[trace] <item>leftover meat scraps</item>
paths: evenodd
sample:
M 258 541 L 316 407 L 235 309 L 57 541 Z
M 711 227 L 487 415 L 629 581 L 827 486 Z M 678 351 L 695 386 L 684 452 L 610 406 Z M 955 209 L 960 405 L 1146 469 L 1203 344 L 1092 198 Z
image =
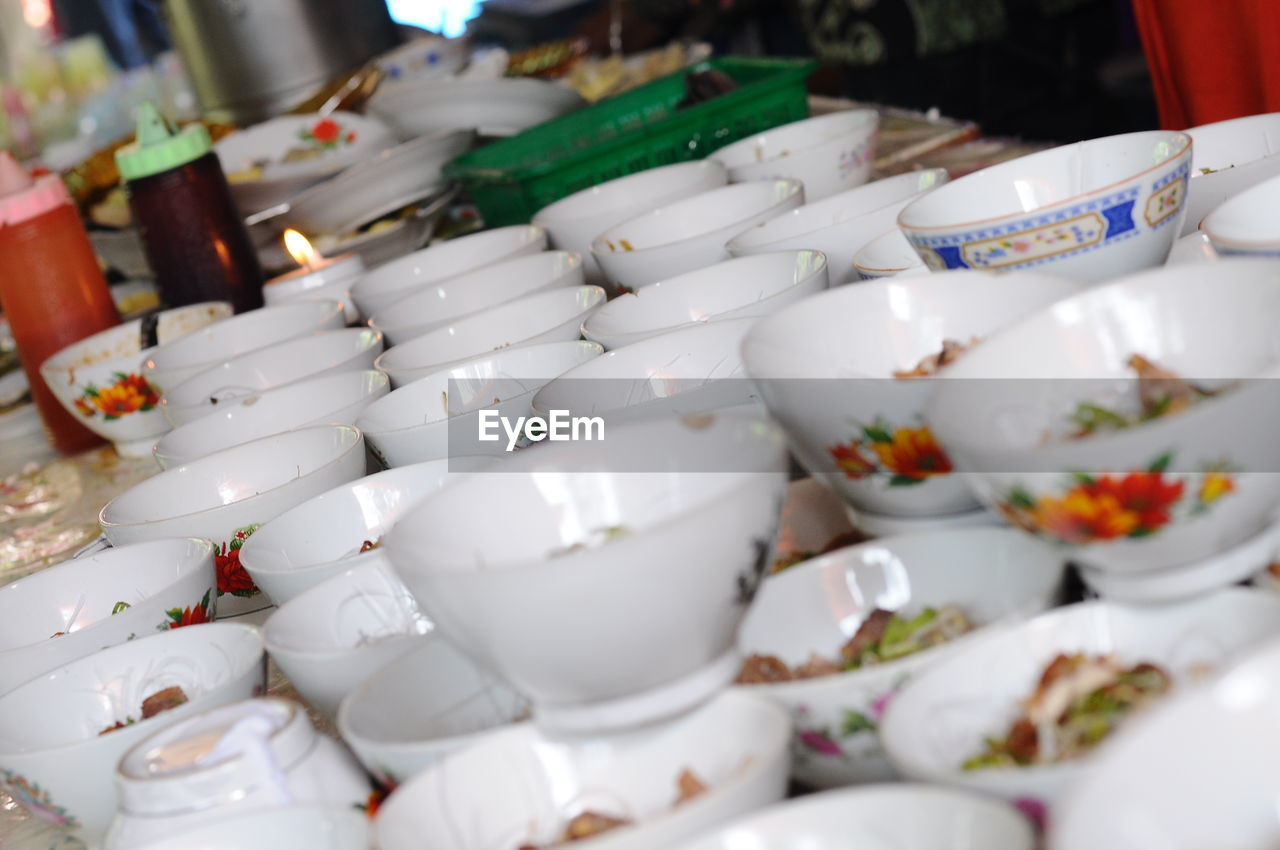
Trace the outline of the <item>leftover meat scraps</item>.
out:
M 380 539 L 376 541 L 364 540 L 359 550 L 360 554 L 379 548 L 381 544 L 381 540 Z
M 972 337 L 968 343 L 961 343 L 957 341 L 948 339 L 943 341 L 941 350 L 924 357 L 913 369 L 896 371 L 892 374 L 896 378 L 906 378 L 923 377 L 935 375 L 943 367 L 955 361 L 961 355 L 980 342 L 979 337 Z
M 1072 437 L 1078 439 L 1101 431 L 1122 429 L 1183 410 L 1199 401 L 1216 395 L 1219 391 L 1198 387 L 1140 355 L 1134 354 L 1129 358 L 1127 366 L 1138 376 L 1138 392 L 1137 405 L 1121 405 L 1115 408 L 1088 402 L 1078 403 L 1070 419 L 1077 428 Z
M 1023 703 L 1022 712 L 1004 737 L 988 739 L 983 750 L 963 763 L 963 770 L 1006 767 L 1018 767 L 1067 761 L 1087 752 L 1105 738 L 1131 713 L 1142 708 L 1168 691 L 1172 680 L 1166 670 L 1146 662 L 1127 667 L 1112 655 L 1060 654 L 1048 665 L 1030 698 Z
M 944 605 L 937 609 L 929 607 L 910 619 L 883 609 L 875 609 L 863 622 L 855 634 L 840 648 L 837 659 L 829 659 L 815 653 L 804 663 L 793 668 L 775 656 L 755 654 L 748 656 L 736 681 L 740 684 L 764 684 L 821 677 L 890 661 L 942 644 L 972 630 L 975 626 L 956 605 Z
M 172 686 L 154 693 L 143 700 L 141 707 L 140 719 L 145 720 L 163 712 L 181 706 L 190 700 L 180 686 Z M 113 725 L 102 730 L 99 734 L 103 735 L 121 729 L 138 721 L 130 716 L 123 721 L 118 721 Z

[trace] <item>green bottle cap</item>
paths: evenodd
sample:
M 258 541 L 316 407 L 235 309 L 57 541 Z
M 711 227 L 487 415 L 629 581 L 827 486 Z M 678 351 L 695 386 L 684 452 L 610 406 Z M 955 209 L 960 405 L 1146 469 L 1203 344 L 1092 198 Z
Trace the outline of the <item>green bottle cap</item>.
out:
M 183 165 L 201 157 L 212 149 L 212 142 L 207 128 L 200 124 L 193 124 L 175 133 L 152 101 L 146 101 L 139 108 L 136 140 L 116 151 L 115 156 L 118 169 L 123 179 L 127 181 L 151 176 Z

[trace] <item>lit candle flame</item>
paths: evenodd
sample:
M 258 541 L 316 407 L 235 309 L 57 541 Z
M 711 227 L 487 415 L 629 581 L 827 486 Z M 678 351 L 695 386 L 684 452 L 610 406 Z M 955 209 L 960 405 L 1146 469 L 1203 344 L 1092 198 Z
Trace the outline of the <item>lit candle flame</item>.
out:
M 320 254 L 303 234 L 292 228 L 288 228 L 284 231 L 283 238 L 285 248 L 298 265 L 309 270 L 314 270 L 322 258 Z

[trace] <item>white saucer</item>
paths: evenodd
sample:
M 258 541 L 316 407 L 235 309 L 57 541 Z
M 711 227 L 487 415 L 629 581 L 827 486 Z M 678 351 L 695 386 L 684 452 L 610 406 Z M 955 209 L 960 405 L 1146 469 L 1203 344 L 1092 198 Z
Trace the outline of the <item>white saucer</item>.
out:
M 883 537 L 964 527 L 993 525 L 998 526 L 1006 524 L 1003 518 L 984 509 L 929 517 L 904 517 L 869 513 L 845 504 L 845 512 L 854 529 L 870 537 Z

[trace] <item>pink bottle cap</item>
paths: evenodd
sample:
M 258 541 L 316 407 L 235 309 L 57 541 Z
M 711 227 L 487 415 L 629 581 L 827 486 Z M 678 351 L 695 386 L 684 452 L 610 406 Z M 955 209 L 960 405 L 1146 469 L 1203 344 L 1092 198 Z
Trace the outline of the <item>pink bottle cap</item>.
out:
M 43 214 L 62 205 L 71 203 L 71 198 L 60 176 L 55 174 L 33 178 L 22 168 L 8 151 L 0 151 L 0 224 L 17 224 Z

